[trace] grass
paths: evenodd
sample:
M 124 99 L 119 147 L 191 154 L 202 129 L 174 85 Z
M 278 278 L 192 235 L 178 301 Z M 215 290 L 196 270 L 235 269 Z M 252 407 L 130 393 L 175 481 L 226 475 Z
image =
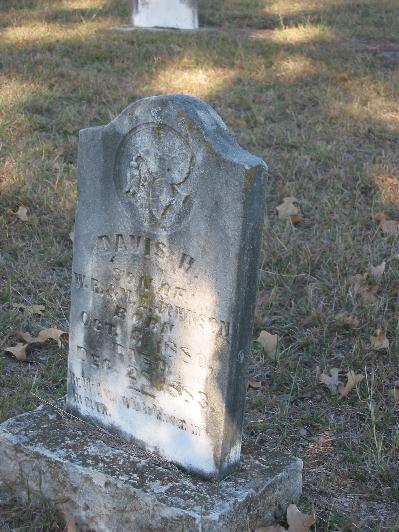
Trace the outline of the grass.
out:
M 242 145 L 266 159 L 271 169 L 267 200 L 268 224 L 265 234 L 261 289 L 272 295 L 259 311 L 254 336 L 263 329 L 280 336 L 279 358 L 273 363 L 254 344 L 251 377 L 267 380 L 266 390 L 248 390 L 245 437 L 288 450 L 304 459 L 304 492 L 300 507 L 317 513 L 317 530 L 396 530 L 399 507 L 398 462 L 399 440 L 398 409 L 391 394 L 398 372 L 398 238 L 382 234 L 372 216 L 379 211 L 399 220 L 399 117 L 398 113 L 399 59 L 382 59 L 380 51 L 399 49 L 399 5 L 393 0 L 301 0 L 235 0 L 201 1 L 201 20 L 213 30 L 195 33 L 161 32 L 114 33 L 108 29 L 127 20 L 127 9 L 123 0 L 22 0 L 15 2 L 0 0 L 0 309 L 0 347 L 14 338 L 6 336 L 21 328 L 34 334 L 46 327 L 68 328 L 71 240 L 76 192 L 77 131 L 87 126 L 107 123 L 132 101 L 151 94 L 181 92 L 205 98 L 220 113 Z M 1 352 L 0 420 L 35 407 L 39 401 L 30 390 L 48 399 L 62 396 L 65 391 L 66 352 L 49 343 L 31 351 L 25 364 Z M 347 398 L 339 399 L 317 381 L 320 373 L 334 367 L 363 373 L 366 378 Z M 383 260 L 387 263 L 375 303 L 363 303 L 350 287 L 349 276 L 366 271 Z M 274 210 L 287 195 L 297 197 L 304 219 L 297 225 L 278 218 Z M 390 341 L 389 351 L 375 351 L 369 339 L 377 328 L 385 330 Z M 12 307 L 12 303 L 45 304 L 44 316 L 25 316 Z M 349 330 L 337 325 L 336 315 L 344 310 L 357 317 L 360 325 Z M 18 223 L 6 213 L 24 203 L 29 209 L 30 223 Z M 46 506 L 35 520 L 35 531 L 53 521 Z M 23 527 L 14 511 L 15 526 Z
M 57 510 L 55 503 L 44 500 L 34 502 L 30 501 L 23 504 L 11 498 L 4 504 L 2 504 L 0 519 L 1 530 L 5 532 L 10 532 L 19 531 L 28 532 L 69 531 L 64 518 Z

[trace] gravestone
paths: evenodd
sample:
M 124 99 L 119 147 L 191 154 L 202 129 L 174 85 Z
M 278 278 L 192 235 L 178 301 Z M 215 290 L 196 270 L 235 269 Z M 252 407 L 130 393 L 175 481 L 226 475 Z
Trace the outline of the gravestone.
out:
M 197 0 L 133 0 L 132 23 L 134 27 L 149 28 L 164 28 L 187 29 L 198 29 L 198 4 Z
M 106 532 L 117 530 L 146 531 L 239 532 L 268 525 L 282 517 L 288 504 L 299 500 L 302 484 L 302 461 L 252 444 L 247 437 L 240 462 L 241 434 L 246 386 L 246 371 L 255 301 L 258 258 L 263 226 L 265 163 L 239 147 L 218 115 L 204 101 L 182 96 L 164 96 L 145 99 L 131 105 L 107 126 L 81 130 L 79 149 L 79 193 L 74 248 L 67 403 L 47 404 L 0 424 L 0 493 L 5 485 L 12 495 L 31 504 L 47 498 L 74 520 L 79 529 Z
M 239 147 L 218 115 L 205 102 L 185 96 L 162 96 L 144 99 L 130 106 L 107 126 L 81 130 L 79 152 L 79 198 L 75 228 L 67 405 L 69 411 L 137 443 L 144 448 L 205 477 L 221 478 L 236 465 L 240 457 L 241 433 L 246 387 L 246 363 L 248 356 L 257 284 L 258 261 L 263 230 L 265 163 Z

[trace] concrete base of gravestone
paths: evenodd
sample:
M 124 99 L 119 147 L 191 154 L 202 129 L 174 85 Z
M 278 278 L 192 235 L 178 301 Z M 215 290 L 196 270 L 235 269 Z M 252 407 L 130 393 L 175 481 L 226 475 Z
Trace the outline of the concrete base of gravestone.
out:
M 242 459 L 236 472 L 219 482 L 204 481 L 181 471 L 175 466 L 118 439 L 82 421 L 68 417 L 62 412 L 63 402 L 58 407 L 42 406 L 36 410 L 11 419 L 0 425 L 0 480 L 20 499 L 50 499 L 62 510 L 74 518 L 79 529 L 99 532 L 125 530 L 134 531 L 200 531 L 205 532 L 226 530 L 230 532 L 247 530 L 270 524 L 284 514 L 287 505 L 300 497 L 302 483 L 302 462 L 298 459 L 280 455 L 271 455 L 260 449 L 243 450 Z

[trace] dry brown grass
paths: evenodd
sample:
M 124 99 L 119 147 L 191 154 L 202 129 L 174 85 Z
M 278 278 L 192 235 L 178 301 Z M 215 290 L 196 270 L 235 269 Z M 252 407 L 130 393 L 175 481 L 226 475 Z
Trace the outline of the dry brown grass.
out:
M 249 390 L 245 438 L 290 450 L 305 460 L 303 508 L 316 510 L 318 530 L 396 530 L 399 512 L 398 457 L 399 444 L 398 411 L 390 394 L 398 374 L 398 238 L 382 234 L 372 216 L 379 211 L 399 220 L 399 131 L 398 112 L 399 60 L 379 57 L 382 50 L 399 50 L 399 5 L 393 0 L 303 0 L 299 2 L 255 0 L 202 1 L 201 19 L 214 30 L 195 33 L 161 32 L 112 33 L 108 28 L 123 21 L 127 14 L 122 0 L 22 0 L 16 3 L 0 0 L 1 23 L 0 60 L 0 342 L 12 331 L 23 328 L 33 334 L 47 326 L 68 327 L 70 242 L 76 191 L 76 153 L 78 129 L 107 122 L 133 100 L 153 93 L 184 92 L 209 100 L 235 132 L 241 144 L 265 158 L 271 167 L 267 207 L 270 219 L 265 235 L 262 289 L 273 293 L 258 317 L 255 334 L 264 329 L 281 337 L 280 353 L 276 363 L 264 357 L 255 343 L 251 377 L 267 381 L 266 391 Z M 37 401 L 30 393 L 32 386 L 40 396 L 57 397 L 64 393 L 66 354 L 50 345 L 30 353 L 28 364 L 16 363 L 9 355 L 1 354 L 0 419 L 4 419 L 36 405 Z M 318 373 L 334 367 L 359 371 L 368 377 L 347 398 L 340 400 L 318 383 Z M 375 303 L 363 303 L 354 293 L 347 278 L 383 261 L 388 262 Z M 297 196 L 305 219 L 298 226 L 278 219 L 274 210 L 285 196 Z M 13 302 L 45 304 L 45 316 L 25 318 L 11 307 Z M 373 350 L 369 337 L 379 328 L 386 330 L 391 345 L 387 353 Z M 5 212 L 23 203 L 30 208 L 30 224 L 12 223 Z M 344 310 L 356 316 L 360 325 L 351 331 L 336 325 L 336 315 Z

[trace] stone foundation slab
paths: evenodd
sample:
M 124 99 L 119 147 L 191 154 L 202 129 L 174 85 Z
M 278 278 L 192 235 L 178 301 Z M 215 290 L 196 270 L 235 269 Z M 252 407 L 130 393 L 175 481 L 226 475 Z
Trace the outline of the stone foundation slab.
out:
M 286 456 L 270 454 L 260 448 L 243 449 L 241 462 L 237 470 L 222 481 L 205 481 L 181 471 L 177 467 L 84 422 L 66 415 L 63 411 L 63 402 L 57 406 L 41 406 L 36 410 L 11 419 L 0 425 L 0 480 L 20 499 L 45 497 L 51 500 L 61 509 L 74 517 L 80 530 L 102 532 L 125 530 L 130 532 L 141 531 L 183 532 L 246 531 L 270 524 L 284 514 L 287 505 L 300 497 L 302 483 L 302 460 Z

